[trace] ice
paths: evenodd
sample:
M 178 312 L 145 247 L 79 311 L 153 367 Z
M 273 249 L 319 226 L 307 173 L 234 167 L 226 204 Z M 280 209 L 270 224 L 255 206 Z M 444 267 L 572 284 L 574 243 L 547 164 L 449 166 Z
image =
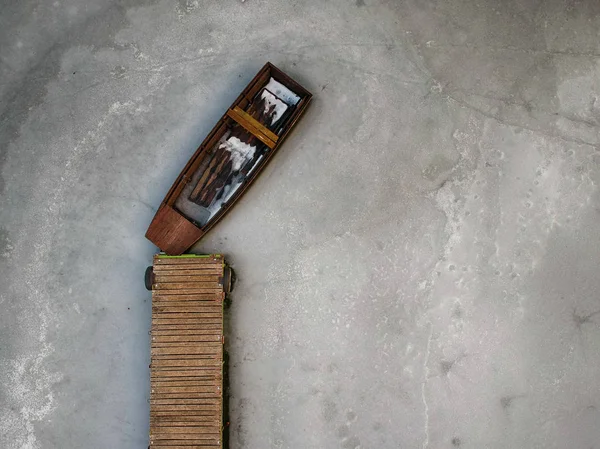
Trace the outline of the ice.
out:
M 225 149 L 231 153 L 232 166 L 234 171 L 240 170 L 243 165 L 248 161 L 252 159 L 257 148 L 242 141 L 236 137 L 231 137 L 220 146 L 220 147 Z
M 286 103 L 291 106 L 296 105 L 300 101 L 300 97 L 292 91 L 271 77 L 269 83 L 265 87 L 265 89 L 271 92 L 281 99 Z
M 264 89 L 261 94 L 261 99 L 263 99 L 265 104 L 265 114 L 272 110 L 271 125 L 276 123 L 278 121 L 288 108 L 288 105 L 284 102 L 280 100 L 268 90 Z

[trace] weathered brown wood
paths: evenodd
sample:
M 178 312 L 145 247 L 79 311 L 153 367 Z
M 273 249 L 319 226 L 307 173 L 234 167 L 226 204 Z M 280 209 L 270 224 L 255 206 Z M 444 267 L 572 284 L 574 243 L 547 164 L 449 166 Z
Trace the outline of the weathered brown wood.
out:
M 155 442 L 155 444 L 160 441 L 170 441 L 193 442 L 197 444 L 207 441 L 213 442 L 218 442 L 220 438 L 220 434 L 172 434 L 168 433 L 164 432 L 158 433 L 153 433 L 151 436 L 151 440 Z
M 174 312 L 174 313 L 185 312 L 204 312 L 211 313 L 218 312 L 222 307 L 222 301 L 160 301 L 158 304 L 154 305 L 152 309 L 156 314 Z
M 161 382 L 157 383 L 156 380 L 158 379 L 151 379 L 151 386 L 158 386 L 173 385 L 175 386 L 180 385 L 184 386 L 188 384 L 182 383 L 187 379 L 191 381 L 194 378 L 186 377 L 168 377 L 170 378 L 161 379 Z M 207 377 L 203 377 L 207 382 L 211 382 L 211 385 L 221 385 L 221 378 Z M 219 419 L 222 417 L 214 416 L 213 419 Z M 159 409 L 153 408 L 151 412 L 157 411 Z
M 174 445 L 172 441 L 171 442 L 167 441 L 166 447 L 159 445 L 164 441 L 158 441 L 153 444 L 151 442 L 151 447 L 163 448 L 167 449 L 208 449 L 222 447 L 218 444 L 188 444 L 184 445 L 180 444 Z
M 211 415 L 210 411 L 192 411 L 178 415 L 177 412 L 173 411 L 164 410 L 157 414 L 151 414 L 150 422 L 159 425 L 167 425 L 170 423 L 178 423 L 176 422 L 184 423 L 188 425 L 193 425 L 197 422 L 200 426 L 214 422 L 215 423 L 221 423 L 221 419 L 215 419 L 215 417 Z
M 150 405 L 155 405 L 155 409 L 162 413 L 172 412 L 173 414 L 178 413 L 182 415 L 189 415 L 195 413 L 210 416 L 217 416 L 221 412 L 221 408 L 215 403 L 209 403 L 205 400 L 200 404 L 174 404 L 163 402 L 166 400 L 159 400 L 162 402 Z
M 257 131 L 264 135 L 264 136 L 275 144 L 279 141 L 279 136 L 271 131 L 271 130 L 257 119 L 257 117 L 262 117 L 263 115 L 262 111 L 256 111 L 255 106 L 257 105 L 254 104 L 246 111 L 238 106 L 233 107 L 233 112 L 237 114 L 250 124 L 249 125 L 257 129 Z M 266 117 L 264 118 L 268 119 L 271 117 Z M 262 109 L 262 103 L 261 106 Z
M 205 421 L 198 419 L 198 416 L 187 417 L 186 416 L 179 418 L 173 417 L 169 420 L 151 419 L 150 424 L 154 427 L 165 427 L 169 426 L 178 427 L 208 427 L 212 426 L 220 428 L 221 424 L 219 421 L 209 420 L 211 419 Z M 185 418 L 193 418 L 187 421 L 186 422 Z
M 159 394 L 168 393 L 182 393 L 191 392 L 189 393 L 206 392 L 217 393 L 221 391 L 221 387 L 219 385 L 215 386 L 206 382 L 202 384 L 194 384 L 190 382 L 186 384 L 182 385 L 170 383 L 157 383 L 155 382 L 151 384 L 151 392 Z
M 244 193 L 279 149 L 287 136 L 307 107 L 312 97 L 310 93 L 287 75 L 268 62 L 242 92 L 227 111 L 217 123 L 186 165 L 167 194 L 148 230 L 147 237 L 168 254 L 181 254 L 198 240 L 222 218 Z M 259 137 L 264 144 L 270 147 L 260 161 L 254 160 L 253 164 L 259 163 L 249 176 L 245 176 L 243 182 L 226 204 L 204 225 L 196 225 L 190 217 L 183 218 L 197 231 L 186 228 L 180 224 L 178 216 L 172 217 L 172 212 L 181 216 L 173 207 L 178 197 L 188 191 L 185 187 L 200 169 L 202 174 L 191 196 L 197 204 L 209 204 L 222 190 L 230 176 L 231 164 L 227 157 L 219 157 L 216 153 L 219 140 L 237 132 L 229 116 L 234 116 L 237 122 L 241 122 L 253 136 Z M 271 77 L 287 87 L 300 97 L 300 102 L 284 115 L 275 132 L 270 131 L 255 113 L 261 113 L 256 110 L 257 95 L 269 81 Z M 212 158 L 218 161 L 212 172 L 208 167 L 212 162 Z M 171 210 L 163 210 L 165 206 Z M 175 228 L 172 233 L 169 228 Z
M 193 415 L 182 415 L 178 417 L 174 414 L 172 415 L 158 415 L 151 418 L 150 424 L 151 428 L 162 428 L 170 426 L 177 427 L 217 427 L 218 430 L 221 426 L 221 422 L 211 420 L 209 416 L 205 415 L 191 414 Z
M 199 349 L 193 350 L 188 348 L 190 352 L 185 352 L 183 349 L 175 352 L 169 350 L 173 348 L 157 347 L 153 347 L 151 350 L 152 360 L 202 360 L 220 360 L 220 356 L 219 351 L 214 348 Z
M 214 316 L 209 316 L 182 318 L 170 317 L 178 314 L 165 314 L 161 315 L 154 315 L 157 317 L 152 319 L 153 326 L 161 325 L 174 326 L 178 326 L 180 327 L 185 325 L 190 326 L 201 326 L 205 324 L 216 324 L 219 326 L 212 326 L 215 330 L 214 334 L 218 334 L 222 323 L 222 317 Z
M 199 400 L 201 401 L 221 398 L 222 395 L 218 392 L 213 392 L 209 393 L 192 393 L 176 394 L 178 393 L 170 394 L 163 394 L 155 393 L 155 397 L 158 401 L 159 399 L 172 400 Z
M 220 304 L 215 305 L 208 305 L 182 306 L 162 305 L 153 307 L 152 310 L 157 318 L 170 318 L 183 314 L 200 314 L 204 317 L 215 316 L 222 317 L 222 316 L 218 307 L 223 305 Z M 190 318 L 197 315 L 189 315 Z
M 195 312 L 191 313 L 186 317 L 181 315 L 185 314 L 177 313 L 164 313 L 155 311 L 154 316 L 152 319 L 152 324 L 157 324 L 161 323 L 166 324 L 188 324 L 211 323 L 219 323 L 223 320 L 223 316 L 221 315 L 208 312 L 206 313 L 201 313 Z
M 169 289 L 161 288 L 161 286 L 153 286 L 153 290 L 154 289 L 160 290 L 160 296 L 177 295 L 202 295 L 204 294 L 209 295 L 213 294 L 216 295 L 222 292 L 223 286 L 212 286 L 212 285 L 205 288 L 200 287 L 194 288 L 183 288 L 173 291 Z
M 167 326 L 169 327 L 153 326 L 151 329 L 151 334 L 153 337 L 170 336 L 175 336 L 179 335 L 183 336 L 192 335 L 218 335 L 223 326 L 221 322 L 217 324 L 204 324 L 197 326 Z
M 202 161 L 201 166 L 203 171 L 201 177 L 199 178 L 195 187 L 191 192 L 190 197 L 194 198 L 199 195 L 203 187 L 206 183 L 210 175 L 214 171 L 218 161 L 218 156 L 222 153 L 222 149 L 219 146 L 219 142 L 216 142 L 208 153 L 207 153 Z
M 163 381 L 163 380 L 158 381 L 154 378 L 151 382 L 151 391 L 162 392 L 167 392 L 161 390 L 175 388 L 179 389 L 184 388 L 193 388 L 191 389 L 204 388 L 208 391 L 219 391 L 222 385 L 218 384 L 216 388 L 214 379 L 206 378 L 202 382 L 195 379 L 183 378 L 189 380 L 177 380 L 171 381 L 167 380 Z
M 163 422 L 174 421 L 191 421 L 196 419 L 200 422 L 211 421 L 216 415 L 214 408 L 197 409 L 195 408 L 189 408 L 189 406 L 179 406 L 174 409 L 168 409 L 167 406 L 158 406 L 154 410 L 154 412 L 150 414 L 150 420 L 162 420 Z
M 206 328 L 209 329 L 220 329 L 222 326 L 222 318 L 220 317 L 213 316 L 209 313 L 202 316 L 197 314 L 184 318 L 176 318 L 174 313 L 155 313 L 154 318 L 152 318 L 152 328 L 156 328 L 156 325 L 162 324 L 167 326 L 161 330 L 166 330 L 171 328 L 180 329 L 188 328 L 189 329 L 196 329 L 205 324 L 213 325 Z
M 222 306 L 224 298 L 216 295 L 211 297 L 207 297 L 206 292 L 194 295 L 166 295 L 161 294 L 156 302 L 154 307 L 157 312 L 163 308 L 192 307 L 199 307 L 211 309 L 216 306 Z
M 157 367 L 153 366 L 154 370 L 151 370 L 151 382 L 172 382 L 190 380 L 214 381 L 219 385 L 223 377 L 222 372 L 222 365 L 216 366 L 192 367 Z
M 271 149 L 275 148 L 278 137 L 271 132 L 265 127 L 244 111 L 237 107 L 234 108 L 227 111 L 227 115 L 234 120 L 250 133 L 266 145 Z M 275 137 L 275 141 L 265 133 L 268 132 Z
M 170 330 L 195 330 L 204 328 L 205 326 L 209 326 L 211 330 L 214 330 L 213 334 L 219 334 L 222 330 L 222 318 L 183 319 L 179 318 L 167 319 L 158 317 L 160 318 L 152 318 L 152 326 L 155 328 L 159 326 L 167 327 Z M 174 332 L 174 334 L 178 334 L 179 332 Z
M 163 359 L 155 357 L 151 361 L 151 366 L 156 369 L 167 368 L 190 367 L 200 367 L 219 368 L 223 365 L 221 360 L 212 358 L 204 359 L 195 358 L 191 359 Z
M 190 301 L 194 303 L 199 302 L 205 302 L 208 304 L 218 304 L 222 303 L 225 298 L 225 294 L 217 294 L 213 293 L 199 294 L 198 293 L 190 295 L 161 295 L 158 291 L 155 296 L 156 301 L 156 305 L 161 305 L 169 303 L 182 302 L 186 302 Z
M 193 319 L 197 318 L 201 320 L 211 318 L 215 318 L 222 321 L 223 316 L 220 312 L 213 309 L 204 308 L 204 310 L 196 311 L 189 311 L 181 312 L 170 310 L 163 310 L 163 308 L 153 308 L 154 317 L 158 319 L 176 319 L 180 318 L 185 319 Z
M 191 318 L 187 319 L 177 318 L 163 318 L 160 317 L 152 319 L 152 326 L 162 325 L 183 327 L 184 326 L 190 326 L 206 324 L 220 324 L 222 320 L 221 318 Z
M 221 389 L 215 389 L 215 386 L 211 384 L 209 385 L 196 385 L 191 383 L 185 384 L 173 382 L 165 382 L 161 383 L 151 383 L 151 392 L 158 394 L 182 394 L 186 392 L 197 393 L 212 393 L 221 394 Z M 171 389 L 188 389 L 190 390 L 183 391 L 175 390 L 171 391 Z
M 151 355 L 159 356 L 169 354 L 186 354 L 190 356 L 202 354 L 210 354 L 214 356 L 221 355 L 222 349 L 222 342 L 203 342 L 184 343 L 178 342 L 174 344 L 172 343 L 167 346 L 161 345 L 157 346 L 153 344 L 151 348 Z
M 179 329 L 175 331 L 170 329 L 164 329 L 157 327 L 151 333 L 152 337 L 152 341 L 196 341 L 212 341 L 206 336 L 210 336 L 217 340 L 221 338 L 221 335 L 215 330 L 216 326 L 209 329 L 199 328 L 201 329 Z
M 167 258 L 157 256 L 154 261 L 154 276 L 152 308 L 150 381 L 150 446 L 163 448 L 184 447 L 188 449 L 195 447 L 212 447 L 221 448 L 222 429 L 223 307 L 224 291 L 218 280 L 223 278 L 224 265 L 222 256 L 206 258 L 197 257 Z
M 176 267 L 168 266 L 159 266 L 154 268 L 155 275 L 162 275 L 166 276 L 175 275 L 184 276 L 182 275 L 203 276 L 208 276 L 220 273 L 223 267 L 219 264 L 209 265 L 210 264 L 196 265 L 187 264 L 187 269 L 185 264 Z
M 164 440 L 157 440 L 150 443 L 151 447 L 161 448 L 166 446 L 170 449 L 205 449 L 215 447 L 222 447 L 218 444 L 219 440 Z
M 180 445 L 185 445 L 194 444 L 199 445 L 208 443 L 209 448 L 212 444 L 216 444 L 220 441 L 218 436 L 209 437 L 205 438 L 195 438 L 192 436 L 184 438 L 179 437 L 178 439 L 176 435 L 162 435 L 151 439 L 151 445 L 158 447 L 168 446 L 170 448 L 172 447 L 172 443 L 175 442 Z
M 168 444 L 169 449 L 209 449 L 212 447 L 221 447 L 219 444 L 209 445 L 204 444 L 200 445 L 194 445 L 196 444 L 182 446 L 178 445 Z M 152 446 L 155 447 L 160 447 L 162 446 L 156 444 Z
M 155 405 L 160 408 L 160 414 L 152 415 L 152 418 L 164 419 L 163 423 L 180 421 L 197 417 L 197 422 L 201 424 L 215 422 L 210 420 L 208 422 L 206 419 L 223 412 L 221 408 L 197 408 L 197 406 L 187 404 L 185 405 L 170 405 Z M 164 424 L 159 427 L 166 427 Z M 151 424 L 151 432 L 153 426 Z
M 202 377 L 201 381 L 196 378 L 184 377 L 172 377 L 174 378 L 156 379 L 158 378 L 151 379 L 151 389 L 157 388 L 168 387 L 170 386 L 175 387 L 195 387 L 197 386 L 214 388 L 215 385 L 221 386 L 220 378 L 215 379 L 214 377 Z
M 172 441 L 182 445 L 191 444 L 215 444 L 219 442 L 221 437 L 220 432 L 218 433 L 211 432 L 203 435 L 201 434 L 176 434 L 167 433 L 165 428 L 164 427 L 157 429 L 159 432 L 152 433 L 150 441 L 156 446 L 167 445 L 170 447 Z
M 209 446 L 219 443 L 221 437 L 216 435 L 203 437 L 198 435 L 194 436 L 192 435 L 188 436 L 178 435 L 158 435 L 151 438 L 151 446 L 156 447 L 162 447 L 166 446 L 172 449 L 173 443 L 177 443 L 179 445 L 191 445 L 189 444 L 199 445 L 204 444 Z
M 219 146 L 214 155 L 211 159 L 205 171 L 190 195 L 190 199 L 207 208 L 211 203 L 206 199 L 201 199 L 203 192 L 210 183 L 214 181 L 215 177 L 220 173 L 227 164 L 230 164 L 230 155 L 223 146 Z
M 151 378 L 158 379 L 162 379 L 175 378 L 180 379 L 193 377 L 194 378 L 214 378 L 216 381 L 222 378 L 220 370 L 205 370 L 201 372 L 201 370 L 191 369 L 179 369 L 177 370 L 162 370 L 151 373 Z
M 196 378 L 191 378 L 187 377 L 162 379 L 160 378 L 151 378 L 151 386 L 193 386 L 202 386 L 215 385 L 215 378 L 220 378 L 220 376 L 199 376 Z
M 221 342 L 223 338 L 221 335 L 216 335 L 212 334 L 194 335 L 152 335 L 152 346 L 159 347 L 157 346 L 177 345 L 182 344 L 189 345 L 193 345 L 199 342 Z
M 151 405 L 156 410 L 168 412 L 174 412 L 178 411 L 183 415 L 192 412 L 202 412 L 206 415 L 211 411 L 216 417 L 222 409 L 221 406 L 222 398 L 206 398 L 202 399 L 187 400 L 177 399 L 158 399 L 149 401 Z
M 192 245 L 205 233 L 167 204 L 163 204 L 159 209 L 146 233 L 146 237 L 160 248 L 164 247 L 169 248 L 169 252 L 175 254 L 180 254 Z
M 172 373 L 176 374 L 176 377 L 180 377 L 187 372 L 194 371 L 196 376 L 206 376 L 213 375 L 216 380 L 221 378 L 217 375 L 222 371 L 222 366 L 212 366 L 200 367 L 196 366 L 180 367 L 157 367 L 151 366 L 156 372 L 158 376 L 162 376 L 165 378 L 169 377 Z
M 160 342 L 160 339 L 158 337 L 173 336 L 183 335 L 183 332 L 193 332 L 193 334 L 185 334 L 188 336 L 194 335 L 203 336 L 210 335 L 215 337 L 215 341 L 217 341 L 216 337 L 221 334 L 221 342 L 224 339 L 222 335 L 223 327 L 222 325 L 204 324 L 205 325 L 191 326 L 187 325 L 183 326 L 175 326 L 169 325 L 167 331 L 172 334 L 164 333 L 160 335 L 154 336 L 155 329 L 160 329 L 164 325 L 156 325 L 152 331 L 152 338 L 157 337 Z M 205 332 L 207 326 L 211 326 L 210 332 Z M 194 341 L 194 339 L 184 341 Z
M 159 291 L 155 292 L 153 297 L 157 302 L 164 301 L 208 301 L 212 302 L 221 301 L 224 299 L 224 295 L 223 291 L 215 293 L 213 289 L 203 294 L 202 293 L 188 294 L 182 294 L 170 292 L 168 295 L 164 295 Z
M 200 333 L 205 329 L 202 329 L 206 326 L 198 326 L 194 327 L 186 326 L 185 327 L 179 326 L 180 327 L 169 326 L 168 330 L 172 332 L 172 334 L 167 334 L 160 335 L 157 337 L 170 336 L 174 336 L 178 335 L 182 331 L 192 331 L 196 333 L 192 335 L 215 335 L 215 342 L 216 340 L 216 335 L 221 334 L 223 329 L 222 326 L 212 326 L 214 332 L 210 333 Z M 193 339 L 188 340 L 193 342 Z M 156 328 L 161 326 L 155 326 Z
M 198 331 L 209 330 L 214 330 L 215 335 L 222 330 L 223 326 L 221 322 L 216 323 L 214 322 L 207 323 L 195 322 L 193 324 L 185 323 L 153 323 L 151 327 L 151 333 L 159 335 L 158 332 L 163 332 L 163 335 L 174 335 L 181 334 L 181 331 L 188 330 Z M 193 332 L 196 334 L 202 334 L 206 332 Z M 170 334 L 165 331 L 171 331 Z
M 216 414 L 222 410 L 211 408 L 202 409 L 190 408 L 190 406 L 176 406 L 168 409 L 161 406 L 160 410 L 155 414 L 151 415 L 151 419 L 157 419 L 175 421 L 191 419 L 197 418 L 201 422 L 216 415 Z
M 154 399 L 150 398 L 150 404 L 153 404 L 167 406 L 186 406 L 192 409 L 195 407 L 197 409 L 220 409 L 222 402 L 220 398 L 198 399 Z M 166 409 L 168 407 L 163 407 Z
M 183 275 L 166 275 L 159 272 L 155 274 L 155 282 L 159 284 L 162 283 L 173 283 L 188 282 L 192 282 L 196 283 L 201 282 L 213 283 L 214 284 L 219 285 L 219 277 L 218 273 L 211 274 Z
M 154 393 L 155 399 L 171 399 L 175 400 L 184 399 L 188 399 L 192 400 L 195 399 L 202 400 L 218 398 L 222 396 L 221 392 L 217 391 L 210 392 L 196 392 L 174 393 Z
M 186 330 L 195 331 L 201 331 L 209 328 L 215 331 L 215 334 L 222 332 L 223 327 L 222 323 L 215 324 L 213 323 L 199 323 L 195 325 L 184 324 L 186 325 L 174 325 L 156 324 L 151 327 L 151 332 L 153 333 L 159 330 L 166 330 L 174 332 L 170 335 L 176 335 L 182 331 Z M 202 332 L 196 332 L 199 334 Z
M 162 271 L 158 271 L 154 273 L 156 278 L 161 278 L 166 279 L 166 282 L 190 281 L 211 283 L 218 284 L 218 279 L 219 275 L 222 270 L 215 269 L 217 270 L 198 270 L 190 274 L 182 273 L 176 274 L 172 274 L 173 270 L 168 270 L 167 274 Z M 177 267 L 177 270 L 181 270 L 181 268 Z M 159 280 L 158 280 L 155 282 L 164 282 Z
M 155 282 L 153 289 L 162 290 L 162 294 L 178 294 L 175 292 L 169 292 L 164 290 L 193 291 L 205 291 L 219 293 L 217 292 L 222 291 L 223 287 L 217 283 L 215 278 L 212 282 L 208 281 L 205 283 L 196 282 L 192 281 L 178 282 L 173 281 L 165 282 Z M 203 288 L 199 287 L 201 284 Z
M 193 257 L 193 255 L 187 256 L 188 255 L 177 257 L 165 257 L 157 254 L 154 258 L 154 265 L 155 267 L 167 265 L 189 265 L 200 266 L 209 264 L 214 265 L 223 264 L 223 255 L 211 255 L 207 257 Z
M 208 446 L 204 444 L 200 446 L 201 445 L 196 445 L 178 446 L 180 445 L 175 446 L 171 444 L 169 444 L 169 449 L 209 449 L 212 447 L 221 447 L 221 446 L 217 444 L 210 446 L 209 444 Z M 155 445 L 152 447 L 161 447 L 156 445 Z
M 154 354 L 152 357 L 153 362 L 152 366 L 158 370 L 165 369 L 177 369 L 182 366 L 197 367 L 200 369 L 206 369 L 211 370 L 220 368 L 221 364 L 215 355 L 211 354 Z
M 165 313 L 174 312 L 176 313 L 187 312 L 220 313 L 222 306 L 222 302 L 194 301 L 182 302 L 176 301 L 161 301 L 161 304 L 155 304 L 151 309 L 156 313 Z
M 196 152 L 199 157 L 192 157 L 181 174 L 188 174 L 190 178 L 194 172 L 196 172 L 200 167 L 208 158 L 205 157 L 206 154 L 211 152 L 215 145 L 221 138 L 228 128 L 226 121 L 222 117 L 202 143 Z M 168 198 L 171 194 L 171 190 L 167 196 L 167 197 Z M 172 196 L 177 196 L 173 194 Z
M 155 439 L 160 438 L 160 436 L 177 435 L 177 439 L 188 439 L 187 435 L 194 435 L 194 439 L 208 439 L 218 437 L 220 434 L 220 428 L 214 425 L 210 426 L 205 425 L 198 428 L 190 428 L 189 426 L 179 427 L 181 426 L 162 427 L 154 431 L 151 436 Z
M 263 87 L 264 85 L 268 83 L 269 79 L 271 76 L 271 70 L 265 70 L 271 63 L 267 63 L 256 76 L 255 78 L 248 86 L 242 94 L 246 99 L 251 101 L 255 96 Z M 241 103 L 237 101 L 233 104 Z
M 177 263 L 155 265 L 155 272 L 163 271 L 182 270 L 184 269 L 199 270 L 203 271 L 204 270 L 211 272 L 217 271 L 222 265 L 218 260 L 211 263 L 195 264 L 190 262 L 189 259 L 183 259 L 181 262 Z M 178 265 L 175 267 L 172 265 Z
M 170 354 L 174 355 L 179 354 L 186 354 L 190 355 L 197 354 L 206 354 L 217 355 L 222 348 L 218 348 L 213 346 L 207 346 L 205 342 L 199 342 L 199 344 L 192 346 L 177 346 L 155 347 L 151 348 L 151 355 L 165 355 Z

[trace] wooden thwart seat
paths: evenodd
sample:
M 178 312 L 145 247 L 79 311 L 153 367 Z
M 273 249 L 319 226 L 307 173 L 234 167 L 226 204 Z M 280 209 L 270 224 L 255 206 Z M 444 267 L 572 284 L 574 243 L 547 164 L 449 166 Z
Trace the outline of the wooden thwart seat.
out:
M 227 111 L 227 115 L 271 149 L 275 147 L 279 137 L 257 120 L 239 107 L 235 106 L 234 108 Z
M 224 262 L 221 255 L 171 257 L 157 254 L 153 265 L 151 351 L 150 379 L 151 383 L 150 406 L 150 446 L 163 449 L 222 448 L 223 412 L 223 302 L 225 294 L 223 290 Z

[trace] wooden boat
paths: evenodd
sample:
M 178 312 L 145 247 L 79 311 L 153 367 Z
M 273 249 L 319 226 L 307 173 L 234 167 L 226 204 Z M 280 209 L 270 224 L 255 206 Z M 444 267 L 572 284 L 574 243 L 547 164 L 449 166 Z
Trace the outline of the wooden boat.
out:
M 221 219 L 252 183 L 277 151 L 310 102 L 313 95 L 271 63 L 267 63 L 238 97 L 202 143 L 178 177 L 160 206 L 147 231 L 146 237 L 168 255 L 180 255 L 200 239 Z

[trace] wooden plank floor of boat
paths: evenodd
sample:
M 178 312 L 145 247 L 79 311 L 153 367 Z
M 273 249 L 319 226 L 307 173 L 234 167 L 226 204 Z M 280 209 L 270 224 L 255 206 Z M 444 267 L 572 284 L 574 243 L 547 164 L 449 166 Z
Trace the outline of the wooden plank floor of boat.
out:
M 223 287 L 224 261 L 221 255 L 172 257 L 156 255 L 153 264 L 152 297 L 150 426 L 150 447 L 165 449 L 222 448 L 223 380 L 223 302 L 225 295 Z

